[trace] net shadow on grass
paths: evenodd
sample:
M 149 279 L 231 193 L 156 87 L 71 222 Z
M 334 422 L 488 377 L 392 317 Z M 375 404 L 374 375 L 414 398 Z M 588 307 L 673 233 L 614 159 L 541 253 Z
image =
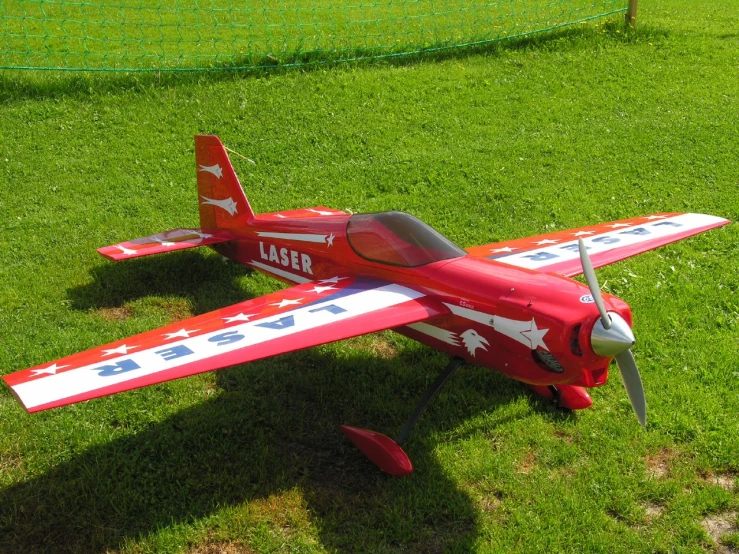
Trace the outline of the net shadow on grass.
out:
M 350 70 L 369 67 L 403 67 L 426 63 L 438 63 L 450 60 L 463 60 L 472 56 L 488 56 L 495 60 L 507 52 L 527 50 L 543 52 L 550 51 L 566 52 L 639 40 L 656 40 L 668 37 L 671 31 L 654 27 L 642 26 L 635 32 L 621 32 L 623 25 L 615 21 L 607 20 L 602 23 L 601 31 L 589 26 L 569 27 L 537 34 L 468 46 L 393 55 L 378 59 L 365 59 L 360 50 L 355 53 L 355 60 L 337 59 L 324 52 L 307 53 L 270 62 L 258 67 L 239 69 L 232 63 L 189 71 L 173 72 L 139 72 L 119 74 L 6 70 L 0 71 L 0 102 L 65 98 L 93 98 L 97 95 L 135 92 L 144 93 L 149 89 L 191 86 L 200 83 L 213 83 L 267 78 L 297 72 L 309 72 L 329 70 Z

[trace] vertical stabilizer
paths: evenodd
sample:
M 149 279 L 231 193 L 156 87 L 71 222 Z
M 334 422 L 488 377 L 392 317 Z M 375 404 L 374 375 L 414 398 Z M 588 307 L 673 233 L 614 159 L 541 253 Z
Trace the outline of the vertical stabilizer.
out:
M 195 135 L 195 143 L 198 195 L 201 228 L 222 228 L 245 227 L 254 219 L 254 215 L 229 159 L 226 150 L 217 136 L 211 135 Z

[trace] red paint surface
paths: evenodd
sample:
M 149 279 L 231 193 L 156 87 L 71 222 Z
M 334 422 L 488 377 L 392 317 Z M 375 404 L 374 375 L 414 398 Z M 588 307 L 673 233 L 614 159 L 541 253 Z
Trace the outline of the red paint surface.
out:
M 342 431 L 348 439 L 376 465 L 383 471 L 393 476 L 406 476 L 411 474 L 413 470 L 412 464 L 407 455 L 397 443 L 385 435 L 369 430 L 346 426 L 341 426 Z

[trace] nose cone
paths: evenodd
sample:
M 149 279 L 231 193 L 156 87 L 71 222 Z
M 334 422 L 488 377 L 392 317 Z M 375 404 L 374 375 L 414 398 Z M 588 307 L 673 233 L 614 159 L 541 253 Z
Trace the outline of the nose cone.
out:
M 630 348 L 635 344 L 635 339 L 631 329 L 625 320 L 619 314 L 612 312 L 607 312 L 611 322 L 611 327 L 607 331 L 603 326 L 602 321 L 599 319 L 593 328 L 591 335 L 591 345 L 594 352 L 600 356 L 607 357 L 613 357 Z

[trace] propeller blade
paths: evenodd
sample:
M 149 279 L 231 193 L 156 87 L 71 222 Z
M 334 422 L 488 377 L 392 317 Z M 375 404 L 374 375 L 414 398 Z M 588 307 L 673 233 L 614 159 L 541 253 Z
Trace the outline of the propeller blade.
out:
M 611 320 L 607 313 L 602 297 L 596 276 L 586 248 L 582 239 L 578 239 L 579 253 L 584 275 L 592 296 L 600 313 L 602 325 L 607 331 L 611 326 Z
M 615 356 L 626 391 L 634 411 L 641 425 L 646 426 L 646 400 L 642 382 L 635 360 L 629 348 Z M 592 296 L 600 314 L 603 328 L 607 331 L 611 329 L 612 321 L 606 310 L 596 276 L 586 248 L 582 239 L 578 239 L 579 253 L 584 275 Z M 608 348 L 625 346 L 629 343 L 633 344 L 633 334 L 624 320 L 622 332 L 612 335 L 607 333 L 602 337 L 596 336 L 600 341 L 593 345 L 594 350 Z M 597 336 L 597 331 L 594 327 L 593 333 Z M 611 352 L 604 352 L 600 355 L 607 355 Z
M 633 355 L 629 349 L 616 355 L 616 359 L 624 385 L 634 411 L 641 425 L 646 427 L 646 400 L 641 378 Z

